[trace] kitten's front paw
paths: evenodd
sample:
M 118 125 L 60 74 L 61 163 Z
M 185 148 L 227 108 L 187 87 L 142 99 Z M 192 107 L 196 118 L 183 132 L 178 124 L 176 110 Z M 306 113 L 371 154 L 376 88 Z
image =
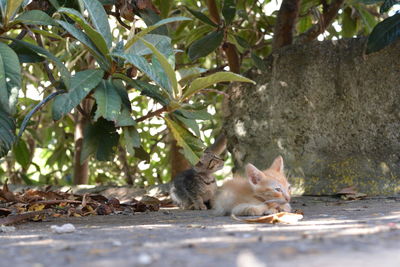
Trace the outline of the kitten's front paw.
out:
M 262 208 L 255 206 L 253 207 L 248 207 L 244 215 L 253 216 L 260 216 L 264 214 L 264 210 Z
M 269 215 L 273 214 L 281 212 L 280 211 L 280 210 L 276 208 L 268 208 L 264 210 L 263 215 Z
M 280 211 L 287 212 L 291 212 L 291 207 L 289 203 L 288 203 L 281 205 L 279 208 Z
M 207 206 L 203 203 L 202 202 L 199 206 L 199 209 L 202 210 L 207 210 Z
M 191 206 L 192 208 L 190 209 L 197 210 L 207 210 L 207 206 L 203 203 L 195 203 Z

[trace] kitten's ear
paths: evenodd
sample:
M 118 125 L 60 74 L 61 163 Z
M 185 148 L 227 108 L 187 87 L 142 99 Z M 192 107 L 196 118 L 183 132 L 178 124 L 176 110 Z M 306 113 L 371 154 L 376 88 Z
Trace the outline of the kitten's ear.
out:
M 282 156 L 279 156 L 276 158 L 275 159 L 270 167 L 270 169 L 272 169 L 278 172 L 283 173 L 284 171 L 284 165 Z
M 255 185 L 259 183 L 263 175 L 261 171 L 259 170 L 253 165 L 249 163 L 246 166 L 246 174 L 251 184 Z

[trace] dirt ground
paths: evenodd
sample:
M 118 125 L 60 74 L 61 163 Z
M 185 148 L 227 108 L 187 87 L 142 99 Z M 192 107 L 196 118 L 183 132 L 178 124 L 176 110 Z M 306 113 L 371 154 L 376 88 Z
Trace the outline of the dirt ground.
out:
M 50 218 L 45 222 L 34 222 L 24 223 L 16 226 L 16 231 L 8 233 L 0 233 L 0 266 L 175 266 L 236 266 L 240 267 L 283 266 L 400 266 L 400 196 L 387 198 L 371 198 L 355 201 L 344 201 L 336 198 L 304 197 L 293 198 L 293 208 L 304 210 L 304 219 L 298 223 L 289 225 L 249 224 L 236 221 L 229 217 L 215 217 L 211 211 L 185 211 L 174 209 L 163 209 L 158 212 L 140 213 L 125 215 L 96 216 L 80 218 Z M 51 225 L 59 225 L 70 222 L 76 227 L 76 231 L 71 233 L 57 234 L 50 229 Z

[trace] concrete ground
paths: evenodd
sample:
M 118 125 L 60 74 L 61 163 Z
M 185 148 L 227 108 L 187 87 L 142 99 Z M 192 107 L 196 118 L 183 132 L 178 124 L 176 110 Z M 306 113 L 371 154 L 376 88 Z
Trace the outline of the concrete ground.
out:
M 49 218 L 47 222 L 34 222 L 24 223 L 16 226 L 16 231 L 8 233 L 0 233 L 0 266 L 174 266 L 236 266 L 240 267 L 279 266 L 375 266 L 400 266 L 400 197 L 384 198 L 370 198 L 363 200 L 349 202 L 334 198 L 300 197 L 294 199 L 293 208 L 304 210 L 304 219 L 298 223 L 289 225 L 249 224 L 236 221 L 229 217 L 216 217 L 209 211 L 185 211 L 174 209 L 163 209 L 158 212 L 76 218 Z M 61 234 L 53 233 L 49 226 L 59 224 L 72 223 L 76 228 L 76 232 Z

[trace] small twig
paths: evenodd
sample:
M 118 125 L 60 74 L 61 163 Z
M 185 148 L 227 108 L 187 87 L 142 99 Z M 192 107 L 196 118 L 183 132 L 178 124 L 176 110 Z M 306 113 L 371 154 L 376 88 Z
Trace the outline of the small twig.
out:
M 23 29 L 18 35 L 16 38 L 18 40 L 22 40 L 28 32 L 26 29 Z
M 116 12 L 108 11 L 107 12 L 108 15 L 113 15 L 121 25 L 125 28 L 129 30 L 131 29 L 131 27 L 122 21 L 119 11 Z
M 54 87 L 58 90 L 57 83 L 57 82 L 54 77 L 46 61 L 43 61 L 43 65 L 46 73 L 50 81 Z M 35 35 L 34 33 L 37 42 L 40 47 L 44 48 L 44 46 L 40 35 L 35 33 Z
M 83 115 L 81 116 L 88 117 L 88 114 L 84 111 L 80 105 L 79 105 L 76 107 L 78 111 Z
M 159 109 L 149 113 L 137 119 L 136 118 L 136 122 L 140 122 L 152 117 L 157 116 L 158 116 L 164 112 L 167 111 L 167 107 L 163 107 Z

